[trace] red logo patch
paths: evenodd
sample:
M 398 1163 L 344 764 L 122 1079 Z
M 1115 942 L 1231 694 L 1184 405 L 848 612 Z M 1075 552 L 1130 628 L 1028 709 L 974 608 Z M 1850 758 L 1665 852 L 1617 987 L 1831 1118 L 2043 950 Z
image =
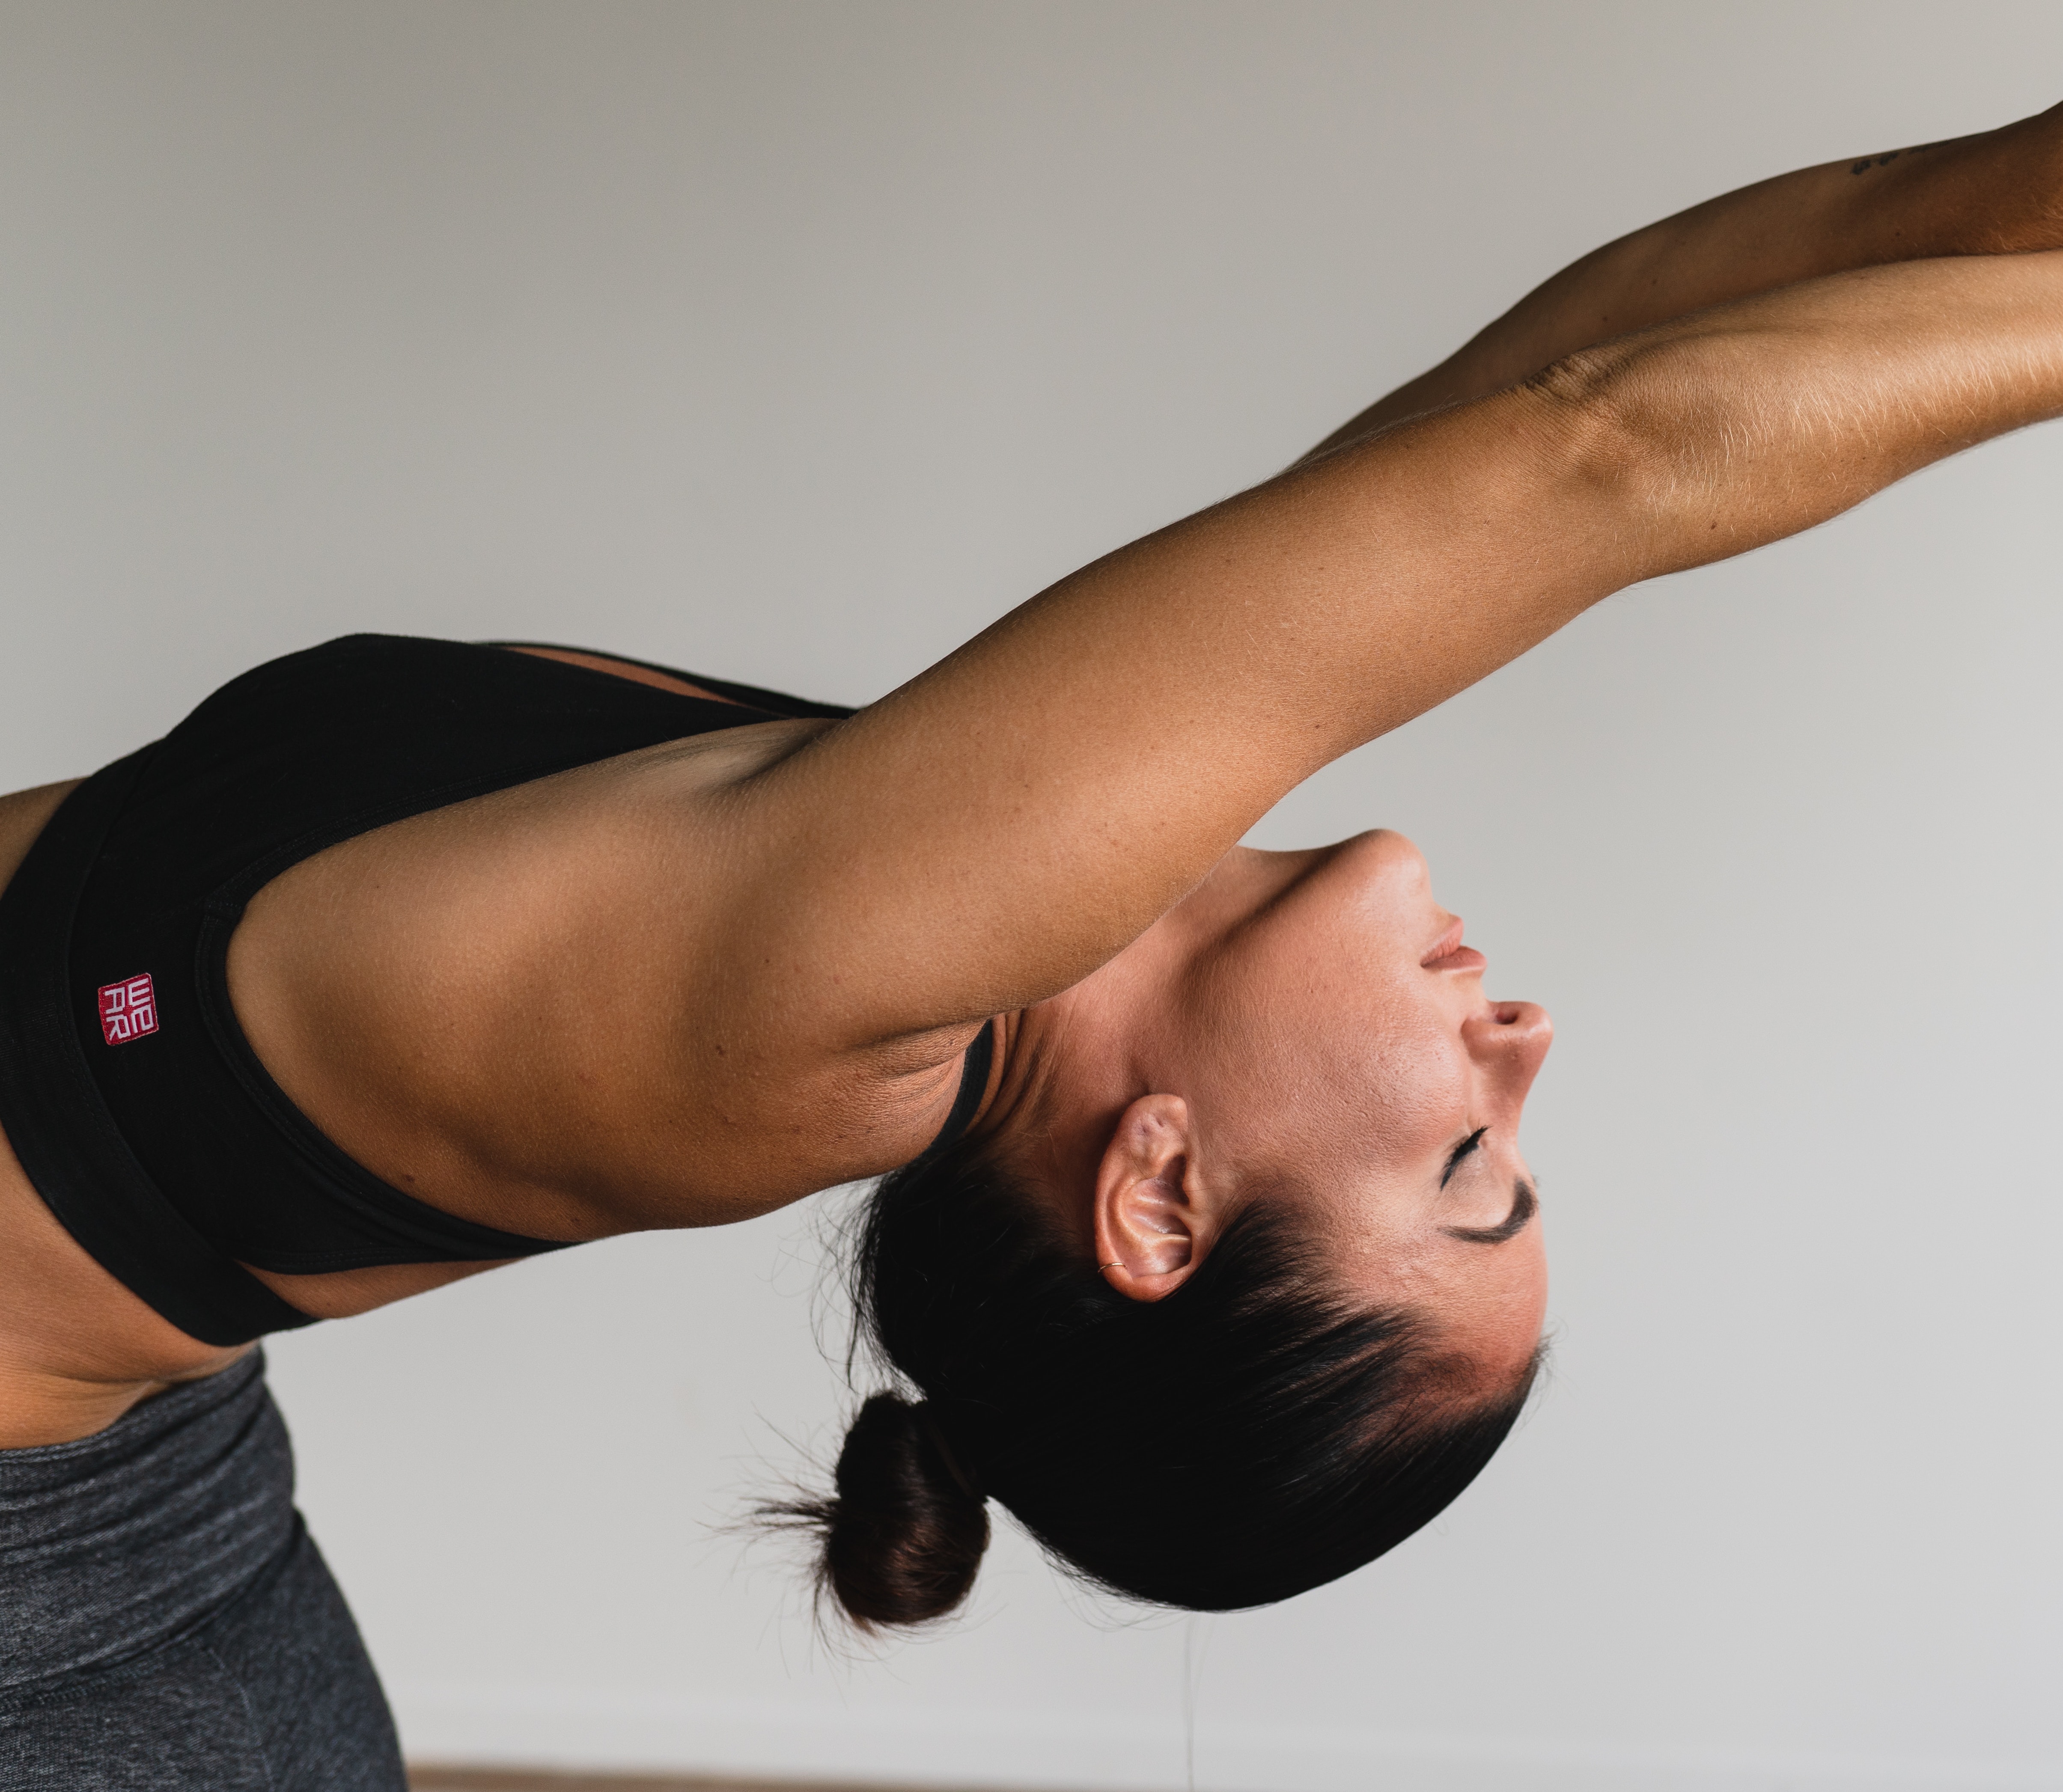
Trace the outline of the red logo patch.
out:
M 157 1011 L 151 976 L 147 972 L 100 988 L 98 993 L 99 1011 L 106 1043 L 111 1046 L 129 1042 L 158 1031 Z

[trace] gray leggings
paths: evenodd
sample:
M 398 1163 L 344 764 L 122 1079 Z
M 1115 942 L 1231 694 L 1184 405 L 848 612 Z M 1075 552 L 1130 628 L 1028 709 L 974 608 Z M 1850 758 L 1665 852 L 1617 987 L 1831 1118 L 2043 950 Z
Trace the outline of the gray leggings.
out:
M 292 1503 L 292 1462 L 285 1428 L 265 1386 L 262 1356 L 255 1352 L 226 1372 L 144 1401 L 107 1430 L 77 1442 L 0 1452 L 0 1792 L 406 1792 L 398 1746 L 384 1699 L 348 1610 Z

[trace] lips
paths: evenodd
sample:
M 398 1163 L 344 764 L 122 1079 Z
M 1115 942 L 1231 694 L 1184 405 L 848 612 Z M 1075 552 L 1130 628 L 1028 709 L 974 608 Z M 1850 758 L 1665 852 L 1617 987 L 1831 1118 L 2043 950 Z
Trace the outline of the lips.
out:
M 1486 967 L 1487 959 L 1482 953 L 1473 947 L 1462 946 L 1440 957 L 1426 962 L 1425 968 L 1437 971 L 1479 970 Z
M 1436 971 L 1478 970 L 1486 967 L 1488 960 L 1480 951 L 1462 944 L 1464 922 L 1458 917 L 1421 960 L 1422 968 Z

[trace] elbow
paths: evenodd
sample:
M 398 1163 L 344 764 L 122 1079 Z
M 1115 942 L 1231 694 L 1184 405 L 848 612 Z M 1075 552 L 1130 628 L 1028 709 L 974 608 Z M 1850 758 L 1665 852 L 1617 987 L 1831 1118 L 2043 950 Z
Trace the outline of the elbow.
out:
M 1534 409 L 1535 417 L 1569 474 L 1591 490 L 1621 492 L 1643 483 L 1656 465 L 1659 446 L 1652 426 L 1651 408 L 1637 401 L 1633 367 L 1638 352 L 1619 342 L 1579 350 L 1556 360 L 1519 384 L 1517 392 Z
M 1636 340 L 1601 344 L 1563 357 L 1524 381 L 1519 389 L 1546 432 L 1557 474 L 1568 495 L 1606 522 L 1613 537 L 1642 564 L 1622 569 L 1629 581 L 1674 569 L 1678 557 L 1667 544 L 1680 517 L 1709 508 L 1711 465 L 1699 444 L 1725 431 L 1723 418 L 1696 414 L 1707 408 L 1689 402 L 1666 349 Z

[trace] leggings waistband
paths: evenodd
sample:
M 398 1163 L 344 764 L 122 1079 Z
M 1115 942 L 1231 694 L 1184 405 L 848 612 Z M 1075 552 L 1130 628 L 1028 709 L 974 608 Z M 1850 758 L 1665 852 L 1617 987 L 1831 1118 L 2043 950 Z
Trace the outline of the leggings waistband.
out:
M 146 1653 L 206 1620 L 245 1590 L 294 1541 L 292 1463 L 285 1428 L 265 1384 L 262 1352 L 255 1352 L 227 1370 L 144 1400 L 106 1430 L 72 1442 L 0 1452 L 0 1689 L 13 1689 Z

